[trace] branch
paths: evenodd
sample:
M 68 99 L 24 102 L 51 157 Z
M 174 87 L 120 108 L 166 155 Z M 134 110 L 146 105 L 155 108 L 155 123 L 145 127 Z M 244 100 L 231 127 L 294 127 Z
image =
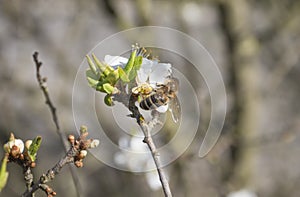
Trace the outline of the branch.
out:
M 34 52 L 33 57 L 34 62 L 36 67 L 36 78 L 38 82 L 39 86 L 43 93 L 46 101 L 45 101 L 48 106 L 49 106 L 53 120 L 54 123 L 56 127 L 56 132 L 60 137 L 60 139 L 63 145 L 66 152 L 68 151 L 68 148 L 66 136 L 61 132 L 58 118 L 57 119 L 56 109 L 51 100 L 50 97 L 48 90 L 48 88 L 46 84 L 47 78 L 42 76 L 40 73 L 40 69 L 42 65 L 42 62 L 39 61 L 38 56 L 38 52 Z M 79 181 L 79 179 L 73 167 L 70 168 L 71 173 L 74 183 L 75 187 L 77 190 L 77 196 L 80 196 L 81 192 Z
M 86 139 L 88 132 L 86 132 L 86 128 L 82 126 L 81 130 L 81 134 L 75 141 L 75 137 L 71 134 L 68 139 L 71 145 L 71 147 L 67 152 L 65 156 L 57 162 L 55 166 L 47 171 L 47 173 L 42 175 L 37 183 L 33 184 L 31 188 L 23 193 L 22 197 L 29 197 L 35 192 L 39 189 L 42 189 L 48 196 L 49 197 L 55 196 L 56 192 L 50 187 L 46 184 L 54 179 L 56 175 L 60 172 L 62 168 L 68 164 L 73 163 L 78 167 L 83 167 L 83 160 L 86 156 L 87 152 L 85 151 L 90 148 L 94 148 L 98 146 L 99 142 L 98 140 L 88 139 Z
M 131 117 L 136 119 L 137 122 L 143 132 L 145 136 L 143 142 L 146 143 L 152 155 L 162 186 L 164 194 L 167 197 L 172 197 L 172 195 L 167 178 L 162 168 L 162 165 L 160 159 L 159 154 L 151 136 L 151 131 L 158 122 L 159 124 L 158 116 L 159 118 L 159 113 L 153 109 L 152 114 L 153 118 L 150 122 L 146 122 L 143 116 L 139 111 L 138 107 L 136 107 L 135 102 L 137 101 L 137 97 L 132 94 L 130 96 L 127 94 L 122 92 L 119 94 L 114 95 L 114 100 L 118 101 L 122 103 L 132 112 Z

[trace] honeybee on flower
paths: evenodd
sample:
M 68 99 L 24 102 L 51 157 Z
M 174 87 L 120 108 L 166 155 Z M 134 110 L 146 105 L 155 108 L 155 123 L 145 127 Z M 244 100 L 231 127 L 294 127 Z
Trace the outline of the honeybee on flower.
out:
M 140 108 L 146 110 L 156 110 L 161 113 L 165 113 L 168 109 L 171 111 L 174 122 L 178 122 L 180 115 L 180 106 L 176 95 L 178 90 L 179 83 L 177 79 L 172 76 L 172 67 L 170 63 L 161 63 L 156 59 L 149 59 L 150 54 L 145 48 L 141 48 L 138 44 L 132 46 L 132 52 L 129 59 L 124 57 L 107 55 L 104 58 L 104 62 L 102 63 L 97 59 L 95 55 L 91 55 L 96 65 L 95 65 L 87 55 L 87 57 L 90 68 L 87 71 L 87 78 L 91 86 L 97 90 L 106 93 L 105 103 L 112 106 L 113 100 L 113 96 L 121 92 L 119 82 L 123 84 L 127 84 L 127 87 L 125 88 L 126 94 L 137 96 Z

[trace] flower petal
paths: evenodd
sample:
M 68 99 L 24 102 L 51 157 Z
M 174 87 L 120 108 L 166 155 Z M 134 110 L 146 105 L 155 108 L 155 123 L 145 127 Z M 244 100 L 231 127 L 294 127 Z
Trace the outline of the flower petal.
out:
M 143 58 L 143 61 L 141 67 L 137 73 L 138 79 L 137 78 L 137 83 L 145 83 L 148 79 L 151 72 L 152 71 L 153 61 L 149 60 L 145 58 Z
M 118 67 L 119 66 L 123 68 L 124 68 L 128 61 L 128 59 L 120 56 L 116 56 L 106 55 L 104 58 L 104 62 L 108 64 L 114 68 Z
M 166 78 L 170 76 L 172 72 L 171 69 L 171 64 L 167 63 L 158 63 L 153 65 L 151 75 L 150 73 L 149 80 L 150 84 L 154 84 L 158 83 L 163 84 L 165 82 Z

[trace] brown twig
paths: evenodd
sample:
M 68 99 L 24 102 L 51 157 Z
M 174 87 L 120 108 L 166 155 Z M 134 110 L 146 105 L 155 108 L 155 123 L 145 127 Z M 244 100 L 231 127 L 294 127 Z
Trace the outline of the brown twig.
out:
M 52 181 L 62 168 L 68 164 L 73 163 L 78 167 L 82 167 L 83 165 L 82 161 L 85 157 L 86 155 L 81 151 L 84 151 L 90 148 L 93 148 L 98 145 L 93 144 L 94 140 L 90 139 L 86 139 L 86 138 L 88 134 L 87 132 L 81 132 L 81 134 L 75 141 L 75 137 L 72 135 L 69 136 L 69 141 L 71 145 L 71 146 L 64 157 L 58 161 L 54 167 L 47 171 L 47 173 L 42 175 L 37 183 L 33 184 L 31 188 L 27 190 L 23 193 L 22 197 L 28 197 L 30 196 L 39 189 L 42 189 L 46 193 L 48 197 L 56 196 L 56 192 L 49 186 L 45 183 Z
M 152 114 L 154 119 L 150 120 L 152 121 L 146 122 L 143 116 L 139 111 L 138 107 L 136 107 L 135 102 L 137 101 L 137 97 L 135 95 L 131 94 L 130 95 L 123 92 L 119 94 L 114 95 L 114 100 L 122 103 L 130 110 L 132 114 L 130 116 L 133 118 L 135 118 L 138 124 L 143 132 L 145 137 L 143 141 L 145 143 L 146 143 L 150 151 L 154 161 L 159 177 L 163 190 L 165 196 L 168 197 L 172 197 L 172 195 L 168 181 L 162 167 L 159 154 L 151 136 L 151 131 L 158 122 L 159 113 L 158 112 L 154 110 Z
M 47 78 L 41 76 L 40 71 L 41 65 L 42 67 L 42 61 L 41 63 L 38 59 L 38 52 L 36 52 L 33 54 L 33 58 L 36 66 L 36 76 L 39 86 L 41 89 L 45 97 L 46 101 L 46 103 L 49 107 L 52 115 L 53 121 L 55 124 L 58 134 L 60 134 L 60 128 L 59 123 L 56 112 L 56 109 L 51 100 L 49 95 L 48 90 L 46 83 Z
M 52 102 L 49 94 L 47 85 L 46 84 L 47 78 L 42 76 L 40 73 L 40 69 L 42 65 L 42 63 L 38 58 L 38 52 L 34 52 L 33 57 L 34 62 L 36 67 L 36 78 L 38 82 L 39 86 L 43 93 L 46 101 L 45 101 L 48 106 L 49 106 L 53 120 L 54 123 L 56 127 L 56 132 L 60 137 L 62 143 L 67 153 L 68 149 L 67 140 L 65 135 L 62 131 L 61 133 L 58 117 L 57 119 L 56 109 Z M 77 196 L 80 196 L 81 192 L 81 188 L 79 183 L 79 179 L 73 167 L 70 168 L 72 177 L 74 182 L 75 187 L 77 191 Z

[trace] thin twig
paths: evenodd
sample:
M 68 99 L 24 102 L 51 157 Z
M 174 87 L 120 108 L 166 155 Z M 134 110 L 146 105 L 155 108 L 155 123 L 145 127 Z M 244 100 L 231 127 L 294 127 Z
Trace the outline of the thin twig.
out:
M 153 118 L 150 122 L 146 122 L 143 116 L 139 111 L 138 107 L 136 107 L 135 102 L 137 101 L 137 97 L 132 94 L 130 96 L 127 94 L 122 92 L 121 94 L 114 95 L 114 100 L 118 101 L 122 103 L 132 112 L 131 117 L 136 119 L 137 122 L 143 132 L 145 136 L 143 142 L 146 143 L 150 151 L 154 161 L 157 171 L 159 175 L 160 182 L 161 182 L 164 194 L 167 197 L 172 197 L 172 195 L 168 181 L 166 176 L 162 168 L 162 163 L 161 165 L 160 157 L 151 135 L 151 131 L 154 127 L 159 121 L 158 120 L 159 115 L 157 111 L 153 111 L 152 116 L 153 114 Z
M 55 177 L 55 175 L 59 173 L 63 166 L 64 166 L 74 161 L 74 157 L 76 154 L 76 150 L 75 150 L 72 148 L 70 148 L 65 157 L 60 160 L 52 169 L 48 170 L 46 174 L 44 174 L 40 177 L 39 181 L 32 186 L 31 189 L 27 190 L 22 196 L 22 197 L 26 197 L 29 196 L 35 192 L 40 188 L 44 190 L 45 186 L 45 183 L 52 181 Z
M 42 62 L 39 61 L 38 56 L 38 52 L 34 52 L 33 57 L 34 63 L 35 61 L 36 71 L 36 76 L 39 86 L 43 93 L 45 97 L 46 103 L 49 107 L 53 120 L 54 123 L 56 127 L 56 132 L 60 137 L 60 139 L 63 145 L 66 152 L 68 151 L 67 139 L 63 132 L 61 132 L 58 117 L 57 119 L 56 109 L 51 100 L 46 83 L 47 79 L 40 74 L 40 69 L 42 65 Z M 81 193 L 81 188 L 79 183 L 79 179 L 75 170 L 73 166 L 71 166 L 70 169 L 74 184 L 77 192 L 77 196 L 79 197 Z
M 56 175 L 60 172 L 62 168 L 68 164 L 73 163 L 78 167 L 82 167 L 83 165 L 82 160 L 85 156 L 86 155 L 81 155 L 81 150 L 86 150 L 90 148 L 95 148 L 92 144 L 94 140 L 90 139 L 86 139 L 86 138 L 88 134 L 89 133 L 85 132 L 80 135 L 78 139 L 74 140 L 74 136 L 69 137 L 69 141 L 71 144 L 71 146 L 64 157 L 57 162 L 54 167 L 47 171 L 47 173 L 42 175 L 37 183 L 33 184 L 31 188 L 26 190 L 23 194 L 22 197 L 28 197 L 30 196 L 39 189 L 42 189 L 48 196 L 52 196 L 56 195 L 55 191 L 49 186 L 46 184 L 54 179 Z

